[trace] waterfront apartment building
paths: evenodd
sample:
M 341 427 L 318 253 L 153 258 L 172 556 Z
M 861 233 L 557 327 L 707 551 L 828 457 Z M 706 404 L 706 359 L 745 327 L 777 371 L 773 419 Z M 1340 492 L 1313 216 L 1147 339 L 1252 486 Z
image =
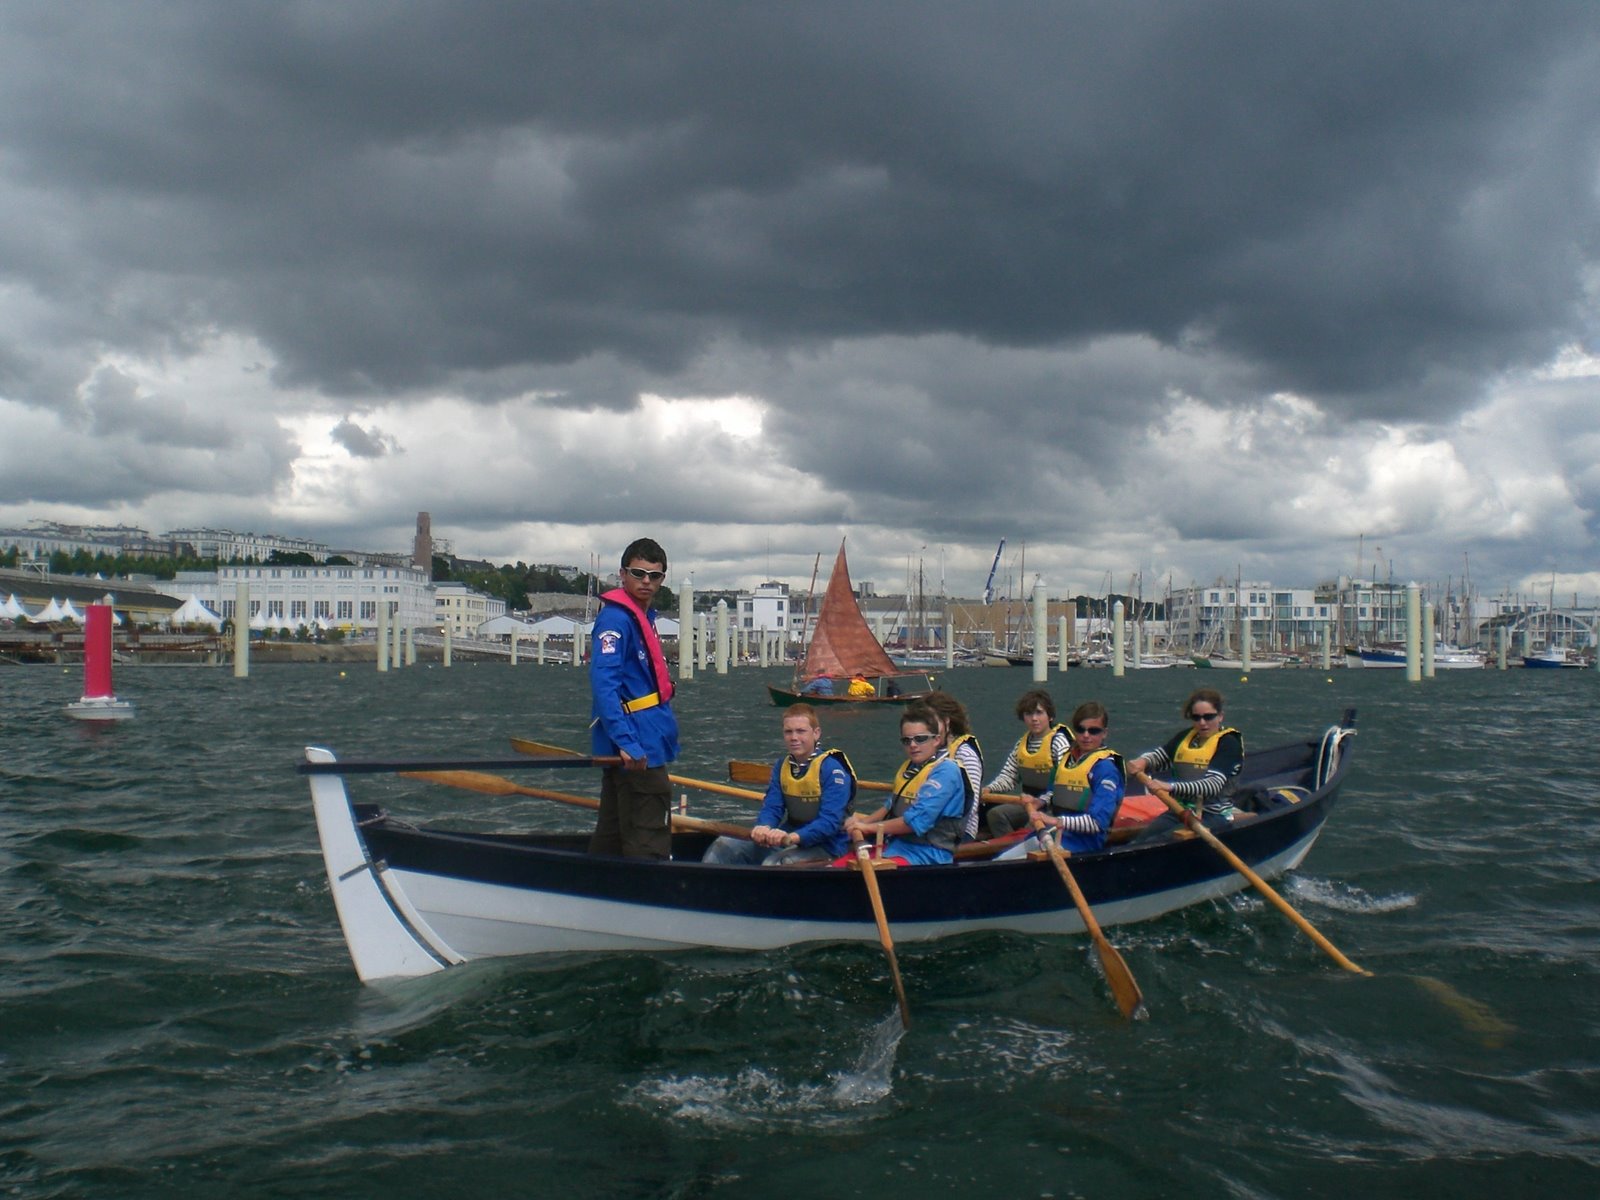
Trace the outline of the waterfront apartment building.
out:
M 181 600 L 192 594 L 226 621 L 233 619 L 238 585 L 243 582 L 249 588 L 250 620 L 261 614 L 272 624 L 293 629 L 318 625 L 341 628 L 353 633 L 376 630 L 379 603 L 388 602 L 391 618 L 410 628 L 438 628 L 433 585 L 427 574 L 409 566 L 292 566 L 230 565 L 211 571 L 180 572 L 173 581 L 154 586 Z
M 1276 587 L 1268 581 L 1231 581 L 1174 590 L 1168 602 L 1167 625 L 1170 647 L 1180 653 L 1239 654 L 1241 638 L 1248 635 L 1253 652 L 1279 651 L 1292 652 L 1321 648 L 1325 638 L 1337 639 L 1339 604 L 1316 589 Z
M 1253 652 L 1303 652 L 1321 649 L 1325 637 L 1336 655 L 1345 645 L 1369 645 L 1402 642 L 1406 636 L 1407 584 L 1340 577 L 1309 588 L 1281 588 L 1268 581 L 1229 581 L 1177 590 L 1170 597 L 1169 626 L 1173 647 L 1184 652 L 1238 653 L 1241 633 L 1247 629 Z M 1436 614 L 1437 636 L 1452 637 L 1456 626 L 1465 622 L 1446 604 Z M 1463 640 L 1474 640 L 1476 634 L 1468 632 Z

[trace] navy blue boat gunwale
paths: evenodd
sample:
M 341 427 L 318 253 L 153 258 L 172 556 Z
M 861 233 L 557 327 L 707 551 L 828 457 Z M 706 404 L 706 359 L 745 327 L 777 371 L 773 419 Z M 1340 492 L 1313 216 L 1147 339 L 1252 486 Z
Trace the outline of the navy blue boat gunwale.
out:
M 709 866 L 694 860 L 710 840 L 704 835 L 676 835 L 673 861 L 656 862 L 587 855 L 583 835 L 492 834 L 418 828 L 393 820 L 373 805 L 352 805 L 370 854 L 394 869 L 525 890 L 699 914 L 824 923 L 871 921 L 871 910 L 856 871 Z M 1013 862 L 970 862 L 882 871 L 879 877 L 886 911 L 894 923 L 946 922 L 1060 912 L 1065 891 L 1049 861 Z M 1239 822 L 1219 836 L 1247 863 L 1259 864 L 1291 849 L 1315 833 L 1333 808 L 1349 762 L 1348 741 L 1330 777 L 1316 791 L 1309 790 L 1325 743 L 1311 740 L 1250 754 L 1240 782 L 1268 787 L 1299 786 L 1309 795 Z M 1165 839 L 1071 856 L 1072 871 L 1092 906 L 1193 887 L 1233 875 L 1233 869 L 1201 839 Z

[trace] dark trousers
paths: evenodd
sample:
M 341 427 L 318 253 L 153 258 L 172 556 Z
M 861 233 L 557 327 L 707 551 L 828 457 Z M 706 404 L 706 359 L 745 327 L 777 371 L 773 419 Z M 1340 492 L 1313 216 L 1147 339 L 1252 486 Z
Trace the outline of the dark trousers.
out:
M 668 859 L 671 853 L 670 811 L 671 807 L 671 784 L 666 766 L 631 771 L 619 766 L 603 769 L 599 815 L 588 848 L 588 853 L 637 858 Z

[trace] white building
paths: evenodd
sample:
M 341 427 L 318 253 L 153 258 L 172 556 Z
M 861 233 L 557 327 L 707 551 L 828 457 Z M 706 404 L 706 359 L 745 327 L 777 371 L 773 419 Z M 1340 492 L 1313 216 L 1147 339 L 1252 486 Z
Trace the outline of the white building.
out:
M 330 556 L 329 546 L 307 539 L 270 534 L 240 533 L 229 530 L 205 528 L 174 529 L 163 534 L 163 538 L 192 545 L 198 558 L 213 558 L 223 561 L 250 559 L 265 560 L 275 552 L 308 554 L 320 562 Z
M 1181 652 L 1238 653 L 1241 631 L 1248 629 L 1253 651 L 1297 651 L 1321 647 L 1324 638 L 1337 638 L 1338 603 L 1312 589 L 1279 588 L 1266 581 L 1228 581 L 1207 586 L 1178 589 L 1171 594 L 1166 624 L 1171 645 Z
M 738 626 L 747 631 L 767 630 L 772 633 L 782 633 L 787 641 L 790 628 L 789 587 L 786 583 L 770 581 L 758 586 L 752 593 L 738 595 Z
M 250 566 L 222 566 L 213 572 L 180 572 L 173 581 L 153 584 L 159 590 L 180 599 L 192 594 L 226 621 L 233 620 L 238 583 L 249 585 L 250 618 L 261 612 L 280 624 L 293 628 L 321 623 L 354 631 L 375 631 L 379 602 L 389 602 L 391 618 L 410 628 L 437 628 L 437 622 L 433 585 L 427 574 L 410 567 L 384 566 Z

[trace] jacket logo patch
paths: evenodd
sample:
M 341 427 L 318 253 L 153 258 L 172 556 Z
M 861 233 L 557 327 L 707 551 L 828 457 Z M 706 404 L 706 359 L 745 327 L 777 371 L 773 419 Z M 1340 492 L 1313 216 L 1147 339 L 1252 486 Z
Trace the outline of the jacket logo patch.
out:
M 620 634 L 614 631 L 604 631 L 599 636 L 599 653 L 609 655 L 617 653 L 620 642 Z

